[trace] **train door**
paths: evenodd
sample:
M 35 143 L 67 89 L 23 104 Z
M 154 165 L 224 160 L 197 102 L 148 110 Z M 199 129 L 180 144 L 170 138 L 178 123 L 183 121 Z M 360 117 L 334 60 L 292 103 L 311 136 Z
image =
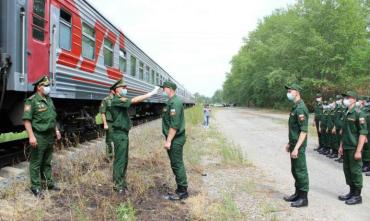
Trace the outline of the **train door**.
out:
M 28 46 L 27 50 L 28 60 L 28 82 L 31 83 L 37 80 L 43 75 L 49 76 L 49 59 L 50 51 L 49 53 L 50 43 L 49 20 L 49 0 L 28 0 Z

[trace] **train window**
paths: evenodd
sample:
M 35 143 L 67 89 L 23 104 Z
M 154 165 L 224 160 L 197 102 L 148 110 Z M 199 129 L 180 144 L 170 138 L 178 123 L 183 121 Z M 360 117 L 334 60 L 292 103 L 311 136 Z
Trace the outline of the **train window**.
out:
M 149 66 L 146 66 L 145 71 L 145 80 L 146 82 L 150 82 L 150 70 Z
M 136 76 L 136 65 L 137 59 L 133 56 L 131 56 L 130 59 L 130 72 L 132 76 Z
M 155 84 L 155 72 L 153 69 L 151 72 L 151 83 L 154 84 Z
M 45 0 L 34 0 L 33 11 L 33 17 L 32 34 L 33 38 L 38 40 L 40 41 L 44 41 L 45 35 Z
M 65 50 L 71 51 L 71 26 L 72 28 L 71 19 L 71 15 L 67 12 L 65 10 L 61 9 L 60 11 L 60 15 L 59 38 L 59 47 Z
M 126 53 L 127 52 L 122 49 L 120 49 L 119 60 L 119 66 L 120 72 L 124 73 L 125 71 L 126 73 L 127 66 Z
M 159 73 L 157 71 L 156 76 L 156 85 L 160 85 L 159 77 Z
M 93 28 L 84 23 L 83 22 L 82 30 L 83 30 L 82 49 L 82 56 L 85 58 L 92 60 L 94 60 L 95 56 L 95 32 Z
M 160 79 L 160 85 L 164 84 L 163 83 L 163 76 L 161 74 Z
M 113 65 L 113 45 L 112 41 L 111 41 L 107 38 L 105 38 L 104 43 L 104 65 L 107 66 L 112 67 Z
M 141 62 L 139 64 L 139 79 L 143 80 L 144 76 L 144 64 L 145 63 Z

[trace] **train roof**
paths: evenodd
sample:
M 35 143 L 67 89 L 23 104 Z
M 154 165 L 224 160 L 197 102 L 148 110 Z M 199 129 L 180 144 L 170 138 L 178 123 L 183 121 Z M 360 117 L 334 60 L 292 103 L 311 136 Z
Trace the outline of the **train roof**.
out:
M 90 2 L 90 0 L 81 0 L 84 2 L 90 7 L 100 16 L 108 23 L 113 27 L 119 32 L 136 47 L 146 56 L 161 69 L 162 69 L 162 71 L 169 75 L 175 82 L 178 86 L 182 87 L 185 91 L 191 94 L 188 90 L 186 90 L 184 86 L 177 81 L 160 65 L 155 61 L 145 52 L 124 33 L 121 30 L 117 25 L 115 25 L 93 6 Z

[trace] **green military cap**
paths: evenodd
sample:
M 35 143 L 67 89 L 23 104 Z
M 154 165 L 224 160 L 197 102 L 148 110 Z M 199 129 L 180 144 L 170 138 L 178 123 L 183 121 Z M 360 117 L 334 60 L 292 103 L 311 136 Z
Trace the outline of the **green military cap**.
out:
M 36 86 L 40 85 L 47 86 L 50 84 L 48 77 L 44 75 L 45 76 L 40 77 L 37 81 L 35 81 L 32 85 L 36 87 Z
M 174 90 L 178 89 L 177 88 L 177 85 L 174 83 L 170 81 L 165 81 L 162 86 L 159 87 L 164 88 L 166 88 L 164 87 L 170 88 Z
M 316 96 L 316 98 L 318 98 L 322 97 L 321 93 L 317 93 Z
M 359 96 L 358 99 L 361 100 L 366 100 L 368 98 L 365 96 Z
M 342 93 L 342 96 L 345 97 L 349 96 L 354 98 L 357 99 L 358 97 L 357 93 L 353 91 L 347 91 L 346 93 Z
M 337 96 L 336 94 L 336 99 L 338 100 L 343 98 L 343 96 L 338 94 Z
M 125 83 L 123 78 L 122 78 L 119 80 L 109 88 L 112 90 L 113 90 L 119 87 L 126 87 L 127 85 Z
M 295 90 L 301 92 L 303 90 L 302 87 L 297 84 L 294 83 L 290 85 L 285 85 L 285 89 L 290 89 Z

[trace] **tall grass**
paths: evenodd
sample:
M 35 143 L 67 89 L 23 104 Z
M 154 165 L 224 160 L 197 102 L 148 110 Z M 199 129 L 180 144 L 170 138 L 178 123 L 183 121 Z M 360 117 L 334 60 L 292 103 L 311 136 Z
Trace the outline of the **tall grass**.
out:
M 203 121 L 203 109 L 201 105 L 196 105 L 192 107 L 185 110 L 185 115 L 186 123 L 191 125 L 188 126 L 200 125 Z

